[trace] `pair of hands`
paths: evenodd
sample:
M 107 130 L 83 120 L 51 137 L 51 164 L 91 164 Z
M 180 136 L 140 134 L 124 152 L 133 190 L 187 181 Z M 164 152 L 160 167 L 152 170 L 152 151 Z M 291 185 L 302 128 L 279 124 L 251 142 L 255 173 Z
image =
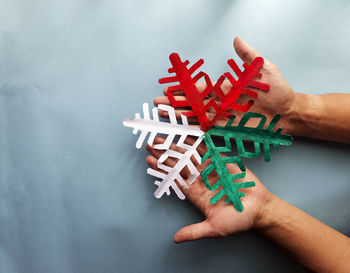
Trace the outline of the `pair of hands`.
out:
M 245 178 L 240 181 L 255 181 L 256 185 L 254 188 L 243 189 L 247 197 L 243 198 L 244 212 L 237 212 L 232 204 L 226 204 L 222 199 L 214 205 L 209 204 L 210 199 L 217 192 L 212 192 L 206 188 L 200 176 L 188 189 L 179 186 L 185 195 L 206 217 L 205 221 L 184 227 L 177 232 L 174 237 L 174 241 L 178 243 L 205 238 L 221 237 L 238 232 L 247 230 L 253 228 L 263 228 L 269 225 L 266 215 L 267 209 L 272 196 L 261 182 L 251 171 L 247 169 Z M 249 112 L 256 112 L 265 114 L 270 121 L 277 114 L 281 114 L 282 118 L 278 124 L 288 133 L 292 133 L 294 129 L 291 121 L 296 114 L 298 106 L 296 96 L 292 89 L 280 73 L 276 65 L 265 59 L 264 64 L 260 71 L 262 75 L 261 81 L 270 85 L 270 89 L 268 93 L 259 92 L 259 97 L 250 109 Z M 243 62 L 250 64 L 256 57 L 260 56 L 258 52 L 239 37 L 234 38 L 234 49 Z M 152 154 L 145 159 L 150 167 L 157 170 L 157 162 L 163 151 L 157 150 L 147 144 L 147 150 Z M 164 89 L 164 96 L 158 97 L 154 101 L 155 105 L 162 104 L 171 105 L 166 95 L 167 89 Z M 206 147 L 203 143 L 198 148 L 198 152 L 202 157 L 206 152 Z M 165 164 L 172 168 L 176 163 L 175 159 L 168 158 Z M 223 93 L 228 92 L 230 88 L 230 84 L 227 80 L 223 85 Z M 229 172 L 234 173 L 239 172 L 238 166 L 229 166 Z M 223 126 L 228 120 L 221 117 L 216 124 Z M 176 95 L 178 100 L 184 100 L 183 92 L 179 91 Z M 181 174 L 185 181 L 189 177 L 189 173 L 184 170 Z M 204 90 L 205 84 L 200 82 L 197 86 L 200 92 Z M 249 99 L 244 95 L 240 97 L 240 103 L 244 103 Z M 241 117 L 243 113 L 231 110 L 231 113 L 236 116 Z M 155 139 L 155 144 L 161 143 L 165 140 L 160 137 Z M 210 178 L 211 181 L 217 181 L 218 177 L 213 174 Z M 214 113 L 209 111 L 207 114 L 210 120 L 213 117 Z M 182 152 L 174 143 L 172 149 Z M 188 143 L 192 145 L 195 140 L 187 138 Z M 181 110 L 176 110 L 177 117 L 180 118 Z M 160 111 L 160 115 L 165 117 L 167 113 Z M 197 166 L 200 171 L 205 166 Z

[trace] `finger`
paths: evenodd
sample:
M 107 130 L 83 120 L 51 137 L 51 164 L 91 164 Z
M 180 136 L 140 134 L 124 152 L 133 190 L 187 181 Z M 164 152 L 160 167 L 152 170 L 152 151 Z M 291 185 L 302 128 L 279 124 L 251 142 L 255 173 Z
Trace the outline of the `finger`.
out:
M 154 105 L 157 106 L 160 104 L 167 105 L 171 105 L 170 101 L 169 101 L 168 97 L 164 96 L 160 97 L 158 97 L 154 99 Z M 176 117 L 177 119 L 181 119 L 181 113 L 190 112 L 190 110 L 182 109 L 180 110 L 175 110 Z M 159 110 L 158 112 L 161 117 L 167 118 L 169 117 L 168 112 L 163 110 Z M 198 120 L 194 117 L 188 117 L 188 121 L 192 122 L 196 122 L 194 121 Z M 185 97 L 182 96 L 180 100 L 185 100 Z
M 161 97 L 156 97 L 154 100 L 154 105 L 157 106 L 160 104 L 169 105 L 171 105 L 171 103 L 168 97 L 167 96 L 163 96 Z M 174 99 L 177 101 L 185 101 L 188 99 L 184 96 L 174 96 Z
M 205 220 L 205 221 L 187 226 L 179 230 L 174 236 L 174 242 L 176 243 L 180 243 L 197 240 L 203 238 L 210 238 L 217 237 L 216 233 L 207 220 Z
M 186 115 L 186 113 L 192 112 L 192 111 L 188 109 L 176 108 L 175 111 L 176 119 L 181 120 L 181 114 Z M 167 111 L 162 110 L 158 110 L 159 116 L 165 118 L 169 118 L 169 115 Z M 198 122 L 197 118 L 195 117 L 187 117 L 187 120 L 192 123 L 194 123 Z M 200 126 L 195 126 L 198 127 Z
M 255 58 L 260 56 L 260 54 L 251 46 L 238 36 L 234 38 L 234 48 L 237 54 L 242 60 L 248 64 L 250 64 Z
M 182 90 L 175 90 L 171 92 L 173 95 L 184 95 L 184 91 Z M 168 88 L 169 87 L 167 87 L 163 89 L 163 93 L 166 97 L 167 96 Z
M 197 82 L 196 84 L 197 90 L 201 93 L 207 86 L 205 82 Z M 181 90 L 176 90 L 172 91 L 172 94 L 175 95 L 179 95 L 183 96 L 185 95 L 184 91 L 180 89 Z M 163 93 L 166 97 L 168 92 L 168 87 L 167 87 L 163 89 Z
M 196 85 L 197 89 L 199 92 L 200 93 L 204 91 L 207 86 L 208 85 L 204 82 L 197 82 Z
M 156 158 L 153 156 L 150 155 L 146 157 L 146 163 L 153 169 L 157 169 L 157 160 L 158 162 L 157 158 Z
M 197 149 L 200 155 L 203 156 L 208 152 L 208 148 L 205 144 L 203 140 L 200 145 L 199 145 Z
M 183 107 L 179 108 L 175 108 L 175 112 L 176 116 L 177 119 L 181 119 L 181 114 L 186 115 L 186 113 L 191 113 L 194 111 L 189 107 Z M 170 103 L 168 99 L 164 99 L 156 98 L 158 99 L 154 100 L 155 105 L 163 104 L 170 105 Z M 215 111 L 211 106 L 207 111 L 206 113 L 209 119 L 211 119 L 213 115 L 217 114 L 216 113 L 216 109 Z M 169 117 L 168 112 L 163 110 L 159 110 L 159 115 L 162 117 L 167 118 Z M 187 117 L 188 121 L 192 122 L 196 122 L 198 121 L 196 117 L 190 116 L 191 117 Z M 180 96 L 175 96 L 176 100 L 178 101 L 182 101 L 186 100 L 186 97 Z M 206 105 L 209 101 L 211 99 L 204 99 L 202 104 Z
M 170 100 L 168 99 L 169 98 L 164 96 L 162 97 L 158 97 L 154 99 L 154 103 L 157 107 L 160 103 L 161 104 L 172 106 Z M 190 107 L 186 107 L 178 108 L 179 107 L 175 108 L 178 109 L 176 115 L 179 119 L 181 112 L 188 112 L 190 111 Z M 177 101 L 185 101 L 187 100 L 185 96 L 174 96 L 174 99 Z M 168 117 L 168 112 L 163 110 L 159 110 L 159 114 L 163 117 Z
M 165 139 L 166 138 L 161 137 L 157 136 L 154 141 L 152 146 L 147 143 L 146 146 L 147 151 L 153 156 L 157 159 L 159 159 L 159 158 L 164 152 L 163 150 L 159 150 L 154 148 L 154 144 L 160 144 L 164 143 Z
M 163 170 L 159 169 L 157 163 L 158 163 L 158 159 L 153 156 L 150 155 L 146 157 L 146 162 L 150 167 L 151 168 L 159 172 L 166 174 L 167 173 Z
M 210 207 L 210 198 L 212 197 L 212 193 L 204 184 L 200 175 L 188 188 L 181 187 L 183 186 L 179 186 L 183 193 L 190 202 L 204 214 L 206 213 L 206 210 L 209 205 Z
M 175 111 L 176 119 L 180 120 L 181 118 L 181 114 L 186 115 L 186 113 L 192 112 L 191 110 L 185 109 L 176 109 Z M 168 118 L 169 116 L 168 112 L 163 110 L 158 110 L 159 116 L 160 116 L 164 118 Z M 190 122 L 197 122 L 197 118 L 195 117 L 187 117 L 187 120 Z
M 171 157 L 169 157 L 164 161 L 163 165 L 164 164 L 170 167 L 174 167 L 178 161 L 178 160 Z M 185 179 L 187 179 L 190 177 L 191 173 L 188 167 L 186 166 L 180 171 L 180 175 Z M 170 146 L 171 151 L 172 150 L 180 153 L 183 154 L 187 151 L 186 150 L 179 147 L 174 143 L 173 142 Z
M 146 157 L 146 162 L 150 164 L 154 164 L 150 167 L 159 171 L 158 166 L 158 161 L 161 160 L 161 164 L 171 168 L 175 168 L 174 167 L 178 161 L 179 160 L 174 158 L 170 156 L 168 156 L 168 151 L 160 150 L 156 149 L 152 146 L 148 144 L 147 143 L 146 148 L 150 153 L 151 154 L 151 158 Z M 180 174 L 184 179 L 188 179 L 190 177 L 191 173 L 188 167 L 184 167 L 180 172 Z M 184 153 L 184 150 L 180 148 L 174 143 L 173 142 L 169 148 L 169 150 L 178 151 L 176 152 Z M 159 144 L 164 142 L 164 138 L 160 137 L 157 137 L 154 142 L 154 144 Z M 157 161 L 157 162 L 153 162 L 153 157 Z M 164 158 L 162 158 L 162 155 L 167 156 Z
M 175 143 L 171 143 L 170 147 L 169 148 L 165 153 L 165 155 L 162 151 L 161 153 L 163 156 L 164 157 L 159 157 L 160 162 L 166 166 L 173 168 L 177 164 L 178 160 L 177 158 L 172 157 L 171 152 L 174 151 L 183 154 L 185 153 L 185 149 L 178 147 Z M 180 175 L 185 179 L 188 179 L 191 174 L 190 170 L 186 167 L 185 167 L 180 171 Z M 158 139 L 156 137 L 155 144 L 157 144 Z M 158 155 L 157 151 L 155 151 L 155 154 Z M 165 141 L 161 141 L 162 144 Z M 155 149 L 153 148 L 153 150 L 157 150 Z
M 158 172 L 162 173 L 166 175 L 169 174 L 165 170 L 158 168 L 158 159 L 150 155 L 146 157 L 146 162 L 150 167 L 152 169 L 157 172 Z M 175 182 L 181 190 L 183 187 L 176 179 Z M 152 172 L 151 173 L 148 169 L 147 172 L 147 173 L 151 174 Z M 186 183 L 187 183 L 187 181 L 183 181 Z
M 154 105 L 157 106 L 160 104 L 168 105 L 172 105 L 171 104 L 168 98 L 169 97 L 164 96 L 160 96 L 162 97 L 156 97 L 154 100 Z
M 204 143 L 204 141 L 202 141 L 197 148 L 197 150 L 199 154 L 201 157 L 205 155 L 204 154 L 208 151 L 207 147 Z M 192 146 L 197 140 L 197 138 L 191 137 L 190 136 L 186 138 L 185 143 Z
M 146 162 L 150 167 L 152 169 L 158 172 L 163 173 L 166 175 L 167 175 L 167 172 L 163 170 L 158 168 L 158 159 L 150 155 L 146 157 Z M 180 184 L 178 180 L 175 180 L 175 182 L 179 188 L 180 188 L 187 198 L 190 198 L 185 190 L 186 188 L 182 187 L 184 186 Z M 183 181 L 187 184 L 188 183 L 187 180 Z M 186 179 L 185 176 L 184 178 Z M 190 200 L 191 202 L 191 199 Z

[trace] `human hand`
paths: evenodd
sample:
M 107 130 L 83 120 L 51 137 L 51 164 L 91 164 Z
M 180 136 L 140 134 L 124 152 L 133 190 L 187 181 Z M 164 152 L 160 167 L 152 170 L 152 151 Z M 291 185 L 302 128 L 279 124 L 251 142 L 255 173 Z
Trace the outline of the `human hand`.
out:
M 296 112 L 296 95 L 288 83 L 284 79 L 276 65 L 265 59 L 264 64 L 260 70 L 262 76 L 259 81 L 267 84 L 271 87 L 268 93 L 258 91 L 258 98 L 249 110 L 251 112 L 256 112 L 264 114 L 271 120 L 276 114 L 281 114 L 282 118 L 279 123 L 286 131 L 287 133 L 292 131 L 293 127 L 291 121 Z M 240 37 L 236 37 L 234 40 L 234 48 L 238 56 L 245 62 L 249 64 L 257 57 L 261 56 L 254 48 L 249 45 Z M 155 98 L 154 103 L 155 105 L 162 104 L 170 105 L 169 99 L 167 97 L 167 88 L 165 88 L 163 92 L 165 96 Z M 230 81 L 225 80 L 222 86 L 223 93 L 227 94 L 231 87 Z M 244 94 L 239 97 L 238 104 L 244 104 L 251 98 Z M 222 126 L 226 124 L 228 118 L 220 118 L 216 121 L 216 125 Z M 179 90 L 175 95 L 177 100 L 185 100 L 183 91 Z M 197 87 L 200 93 L 204 90 L 207 85 L 203 82 L 198 82 Z M 206 114 L 210 120 L 214 119 L 215 113 L 211 107 Z M 212 92 L 207 99 L 215 99 L 219 103 L 221 102 L 214 92 Z M 228 111 L 233 115 L 241 117 L 244 113 L 233 110 Z M 176 111 L 178 119 L 180 117 L 180 113 L 187 110 L 177 110 Z M 166 117 L 167 113 L 163 111 L 159 111 L 161 116 Z M 256 121 L 252 121 L 248 126 L 254 126 Z M 235 120 L 238 122 L 239 118 Z
M 269 202 L 271 195 L 255 175 L 247 169 L 245 178 L 237 180 L 234 182 L 255 181 L 256 186 L 252 188 L 245 188 L 243 190 L 247 196 L 241 199 L 244 206 L 243 212 L 238 212 L 232 204 L 226 204 L 224 200 L 220 200 L 214 205 L 210 204 L 210 200 L 220 189 L 213 192 L 206 188 L 201 177 L 198 177 L 196 181 L 187 189 L 183 187 L 178 183 L 179 188 L 183 191 L 188 200 L 204 214 L 206 218 L 203 222 L 184 227 L 177 232 L 174 237 L 174 241 L 177 243 L 196 240 L 203 238 L 208 238 L 223 237 L 238 232 L 248 230 L 252 228 L 259 228 L 263 223 L 263 217 L 265 208 Z M 151 155 L 146 158 L 146 161 L 152 169 L 163 172 L 157 168 L 157 161 L 164 151 L 158 150 L 149 145 L 145 146 Z M 229 164 L 228 166 L 230 173 L 240 173 L 238 165 Z M 201 157 L 206 153 L 207 147 L 203 143 L 197 149 Z M 172 158 L 168 158 L 163 164 L 172 167 L 176 164 L 176 159 Z M 185 168 L 180 174 L 186 182 L 190 175 L 189 171 Z M 218 180 L 218 175 L 211 174 L 209 177 L 210 184 Z M 178 147 L 173 142 L 171 149 L 184 153 L 185 151 Z M 165 142 L 163 137 L 157 137 L 154 143 L 157 144 Z M 192 145 L 196 141 L 192 138 L 188 137 L 186 143 Z M 206 166 L 206 162 L 196 168 L 201 172 Z

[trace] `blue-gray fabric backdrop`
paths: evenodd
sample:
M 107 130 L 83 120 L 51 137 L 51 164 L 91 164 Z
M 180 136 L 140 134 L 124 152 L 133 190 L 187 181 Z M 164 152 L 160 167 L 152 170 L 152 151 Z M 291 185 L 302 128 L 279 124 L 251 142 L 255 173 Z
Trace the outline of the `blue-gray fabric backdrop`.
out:
M 238 234 L 219 240 L 205 240 L 179 245 L 173 243 L 172 236 L 180 227 L 202 220 L 201 214 L 186 201 L 182 201 L 170 196 L 157 201 L 153 196 L 154 179 L 146 174 L 145 150 L 135 151 L 136 136 L 131 134 L 131 129 L 122 127 L 122 119 L 140 111 L 142 102 L 150 102 L 163 91 L 156 79 L 166 75 L 169 67 L 168 55 L 175 50 L 192 62 L 203 56 L 206 62 L 203 68 L 214 79 L 227 70 L 226 60 L 232 57 L 238 61 L 232 47 L 234 35 L 240 35 L 255 47 L 265 57 L 276 63 L 295 91 L 310 93 L 350 92 L 350 5 L 348 1 L 271 1 L 236 0 L 232 1 L 165 1 L 11 0 L 0 0 L 0 272 L 8 273 L 131 272 L 306 272 L 269 241 L 254 232 Z M 292 146 L 283 148 L 277 153 L 273 153 L 271 163 L 266 164 L 262 156 L 247 163 L 272 192 L 346 234 L 350 234 L 350 181 L 349 177 L 350 145 L 300 138 L 296 138 Z

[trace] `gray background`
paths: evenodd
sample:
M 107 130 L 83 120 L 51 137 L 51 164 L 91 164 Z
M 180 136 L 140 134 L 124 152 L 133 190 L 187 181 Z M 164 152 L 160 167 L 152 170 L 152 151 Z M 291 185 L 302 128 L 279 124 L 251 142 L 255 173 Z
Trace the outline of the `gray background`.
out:
M 201 214 L 186 201 L 181 201 L 172 196 L 157 200 L 153 197 L 154 178 L 146 174 L 145 150 L 137 151 L 134 146 L 136 139 L 129 128 L 122 127 L 122 119 L 140 111 L 142 102 L 152 103 L 153 98 L 161 94 L 163 88 L 156 82 L 159 77 L 166 76 L 169 65 L 168 55 L 175 50 L 192 62 L 201 57 L 205 58 L 203 69 L 214 79 L 227 70 L 226 60 L 232 57 L 239 61 L 232 48 L 233 36 L 240 35 L 255 47 L 262 55 L 276 63 L 294 90 L 312 94 L 332 92 L 348 92 L 350 88 L 350 5 L 348 1 L 242 1 L 108 1 L 68 0 L 62 1 L 0 0 L 0 272 L 19 272 L 215 272 L 305 272 L 302 268 L 266 239 L 253 232 L 238 234 L 220 240 L 205 240 L 179 245 L 173 243 L 172 236 L 180 227 L 203 220 Z M 285 147 L 273 154 L 271 163 L 265 163 L 262 156 L 246 163 L 257 174 L 270 191 L 346 234 L 350 233 L 349 186 L 350 145 L 297 138 L 291 147 Z

